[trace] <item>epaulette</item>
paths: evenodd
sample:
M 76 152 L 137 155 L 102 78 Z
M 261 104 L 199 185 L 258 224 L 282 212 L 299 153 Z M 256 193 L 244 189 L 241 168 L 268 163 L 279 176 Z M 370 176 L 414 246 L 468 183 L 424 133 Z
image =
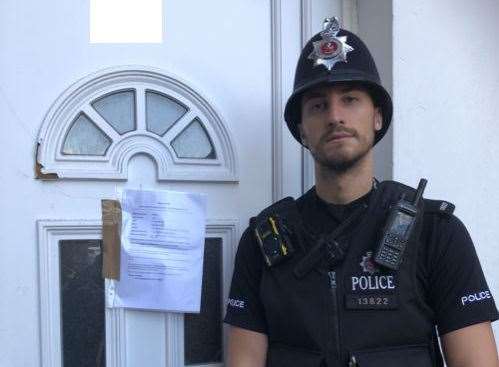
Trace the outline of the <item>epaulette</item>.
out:
M 451 216 L 453 213 L 455 209 L 455 205 L 449 202 L 440 200 L 435 200 L 425 199 L 424 202 L 424 209 L 425 213 L 436 213 L 444 215 Z

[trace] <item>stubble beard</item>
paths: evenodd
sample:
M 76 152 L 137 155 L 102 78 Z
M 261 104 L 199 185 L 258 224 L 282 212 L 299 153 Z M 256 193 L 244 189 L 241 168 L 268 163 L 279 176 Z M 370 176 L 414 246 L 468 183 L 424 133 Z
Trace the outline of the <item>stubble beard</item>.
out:
M 342 153 L 344 152 L 339 152 L 336 154 L 328 156 L 323 150 L 319 149 L 316 151 L 310 151 L 316 163 L 322 168 L 333 173 L 338 174 L 344 173 L 356 166 L 361 161 L 365 158 L 373 147 L 374 141 L 374 135 L 370 141 L 365 140 L 361 142 L 360 148 L 351 155 Z M 356 135 L 354 138 L 359 139 Z

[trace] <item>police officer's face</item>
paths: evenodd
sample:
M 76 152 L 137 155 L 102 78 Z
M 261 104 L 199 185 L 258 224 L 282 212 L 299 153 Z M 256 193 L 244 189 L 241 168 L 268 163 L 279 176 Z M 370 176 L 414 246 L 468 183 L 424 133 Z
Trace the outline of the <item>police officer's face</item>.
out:
M 380 108 L 374 106 L 372 99 L 366 90 L 360 87 L 346 84 L 318 87 L 304 93 L 301 107 L 302 113 L 301 118 L 300 131 L 303 143 L 310 151 L 317 163 L 336 171 L 344 171 L 366 156 L 372 148 L 376 131 L 380 130 L 382 126 L 382 117 Z

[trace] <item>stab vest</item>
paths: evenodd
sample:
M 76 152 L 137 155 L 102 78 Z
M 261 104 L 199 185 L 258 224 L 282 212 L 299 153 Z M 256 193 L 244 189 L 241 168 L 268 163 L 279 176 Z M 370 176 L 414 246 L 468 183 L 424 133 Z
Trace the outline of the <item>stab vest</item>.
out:
M 366 367 L 439 367 L 443 365 L 438 345 L 433 312 L 418 288 L 416 278 L 418 248 L 423 245 L 419 239 L 424 218 L 419 218 L 417 226 L 405 250 L 402 263 L 397 271 L 384 268 L 372 260 L 391 204 L 395 203 L 404 194 L 409 199 L 415 194 L 415 189 L 393 181 L 378 183 L 362 213 L 348 228 L 335 234 L 333 239 L 341 250 L 341 257 L 331 265 L 331 255 L 325 245 L 306 231 L 298 208 L 310 193 L 306 194 L 296 202 L 290 198 L 283 199 L 265 210 L 249 224 L 254 225 L 255 221 L 276 214 L 282 217 L 289 227 L 294 248 L 294 254 L 275 266 L 264 266 L 260 286 L 260 296 L 264 306 L 267 323 L 268 344 L 267 367 L 316 367 L 320 366 L 335 367 L 355 366 Z M 454 206 L 446 202 L 423 199 L 424 213 L 452 214 Z

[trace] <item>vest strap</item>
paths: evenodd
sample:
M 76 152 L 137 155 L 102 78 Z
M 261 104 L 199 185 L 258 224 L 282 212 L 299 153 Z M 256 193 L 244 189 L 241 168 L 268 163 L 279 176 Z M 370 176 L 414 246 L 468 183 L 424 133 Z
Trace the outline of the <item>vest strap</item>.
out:
M 327 253 L 328 257 L 338 257 L 334 254 L 341 254 L 341 257 L 344 255 L 342 250 L 336 242 L 335 239 L 340 235 L 354 222 L 365 212 L 367 205 L 363 204 L 358 208 L 344 221 L 334 230 L 330 234 L 320 235 L 316 242 L 316 244 L 300 262 L 295 267 L 293 271 L 296 277 L 301 278 L 305 276 L 309 272 L 323 259 L 324 251 L 330 247 L 330 253 Z M 334 261 L 338 262 L 344 260 L 341 258 L 335 258 Z M 333 252 L 334 249 L 341 250 Z

